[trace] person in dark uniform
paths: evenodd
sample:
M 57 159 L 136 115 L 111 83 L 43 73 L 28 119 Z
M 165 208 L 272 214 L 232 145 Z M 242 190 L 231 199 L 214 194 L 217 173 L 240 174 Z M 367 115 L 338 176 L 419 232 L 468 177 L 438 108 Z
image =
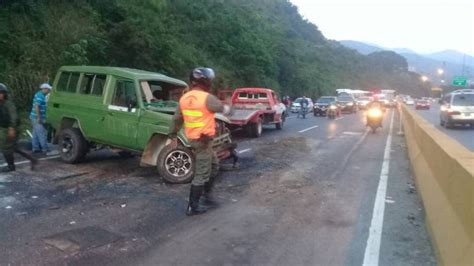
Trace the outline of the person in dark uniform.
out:
M 0 82 L 0 149 L 7 163 L 7 168 L 2 170 L 2 172 L 10 172 L 16 170 L 14 160 L 14 154 L 15 152 L 21 155 L 27 159 L 31 161 L 31 168 L 33 171 L 35 166 L 38 161 L 25 151 L 19 148 L 17 144 L 17 140 L 18 136 L 17 131 L 19 124 L 19 119 L 16 108 L 14 104 L 8 97 L 9 92 L 7 86 Z

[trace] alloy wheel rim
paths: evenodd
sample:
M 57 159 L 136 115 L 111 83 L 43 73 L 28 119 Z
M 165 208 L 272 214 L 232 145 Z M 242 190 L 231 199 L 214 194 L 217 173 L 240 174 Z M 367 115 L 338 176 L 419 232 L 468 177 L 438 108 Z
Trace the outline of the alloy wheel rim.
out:
M 185 176 L 191 171 L 192 167 L 192 163 L 190 155 L 185 152 L 180 150 L 176 150 L 168 154 L 165 160 L 165 167 L 167 172 L 173 176 L 179 178 L 181 178 Z
M 71 137 L 69 136 L 67 136 L 63 138 L 61 151 L 63 155 L 68 158 L 72 156 L 72 151 L 74 148 L 74 143 Z

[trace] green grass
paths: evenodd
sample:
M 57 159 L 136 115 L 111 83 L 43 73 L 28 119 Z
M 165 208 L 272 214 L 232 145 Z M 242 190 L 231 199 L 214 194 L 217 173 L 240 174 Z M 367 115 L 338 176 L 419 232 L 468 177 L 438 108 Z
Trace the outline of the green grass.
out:
M 31 121 L 29 117 L 29 113 L 23 113 L 23 111 L 20 115 L 20 122 L 19 135 L 19 139 L 30 139 L 30 136 L 26 133 L 28 129 L 31 134 L 32 130 L 32 125 Z

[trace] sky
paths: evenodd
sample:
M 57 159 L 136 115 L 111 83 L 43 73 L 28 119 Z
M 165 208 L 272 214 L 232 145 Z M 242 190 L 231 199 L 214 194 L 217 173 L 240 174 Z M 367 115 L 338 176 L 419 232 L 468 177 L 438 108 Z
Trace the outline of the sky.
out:
M 325 37 L 334 40 L 350 40 L 361 41 L 378 45 L 387 48 L 407 48 L 422 54 L 430 53 L 450 49 L 456 50 L 467 54 L 474 55 L 474 0 L 412 0 L 377 0 L 289 0 L 297 6 L 301 14 L 312 23 L 316 24 Z

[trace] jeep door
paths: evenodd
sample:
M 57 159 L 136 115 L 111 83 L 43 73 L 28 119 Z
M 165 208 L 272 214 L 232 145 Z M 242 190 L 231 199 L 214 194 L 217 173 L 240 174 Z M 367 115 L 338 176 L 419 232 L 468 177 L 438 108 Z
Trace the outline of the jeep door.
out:
M 114 146 L 135 150 L 139 150 L 137 146 L 138 123 L 139 121 L 140 112 L 137 87 L 133 80 L 115 78 L 113 82 L 114 82 L 113 90 L 107 110 L 107 114 L 105 118 L 105 134 L 107 137 L 108 143 Z

